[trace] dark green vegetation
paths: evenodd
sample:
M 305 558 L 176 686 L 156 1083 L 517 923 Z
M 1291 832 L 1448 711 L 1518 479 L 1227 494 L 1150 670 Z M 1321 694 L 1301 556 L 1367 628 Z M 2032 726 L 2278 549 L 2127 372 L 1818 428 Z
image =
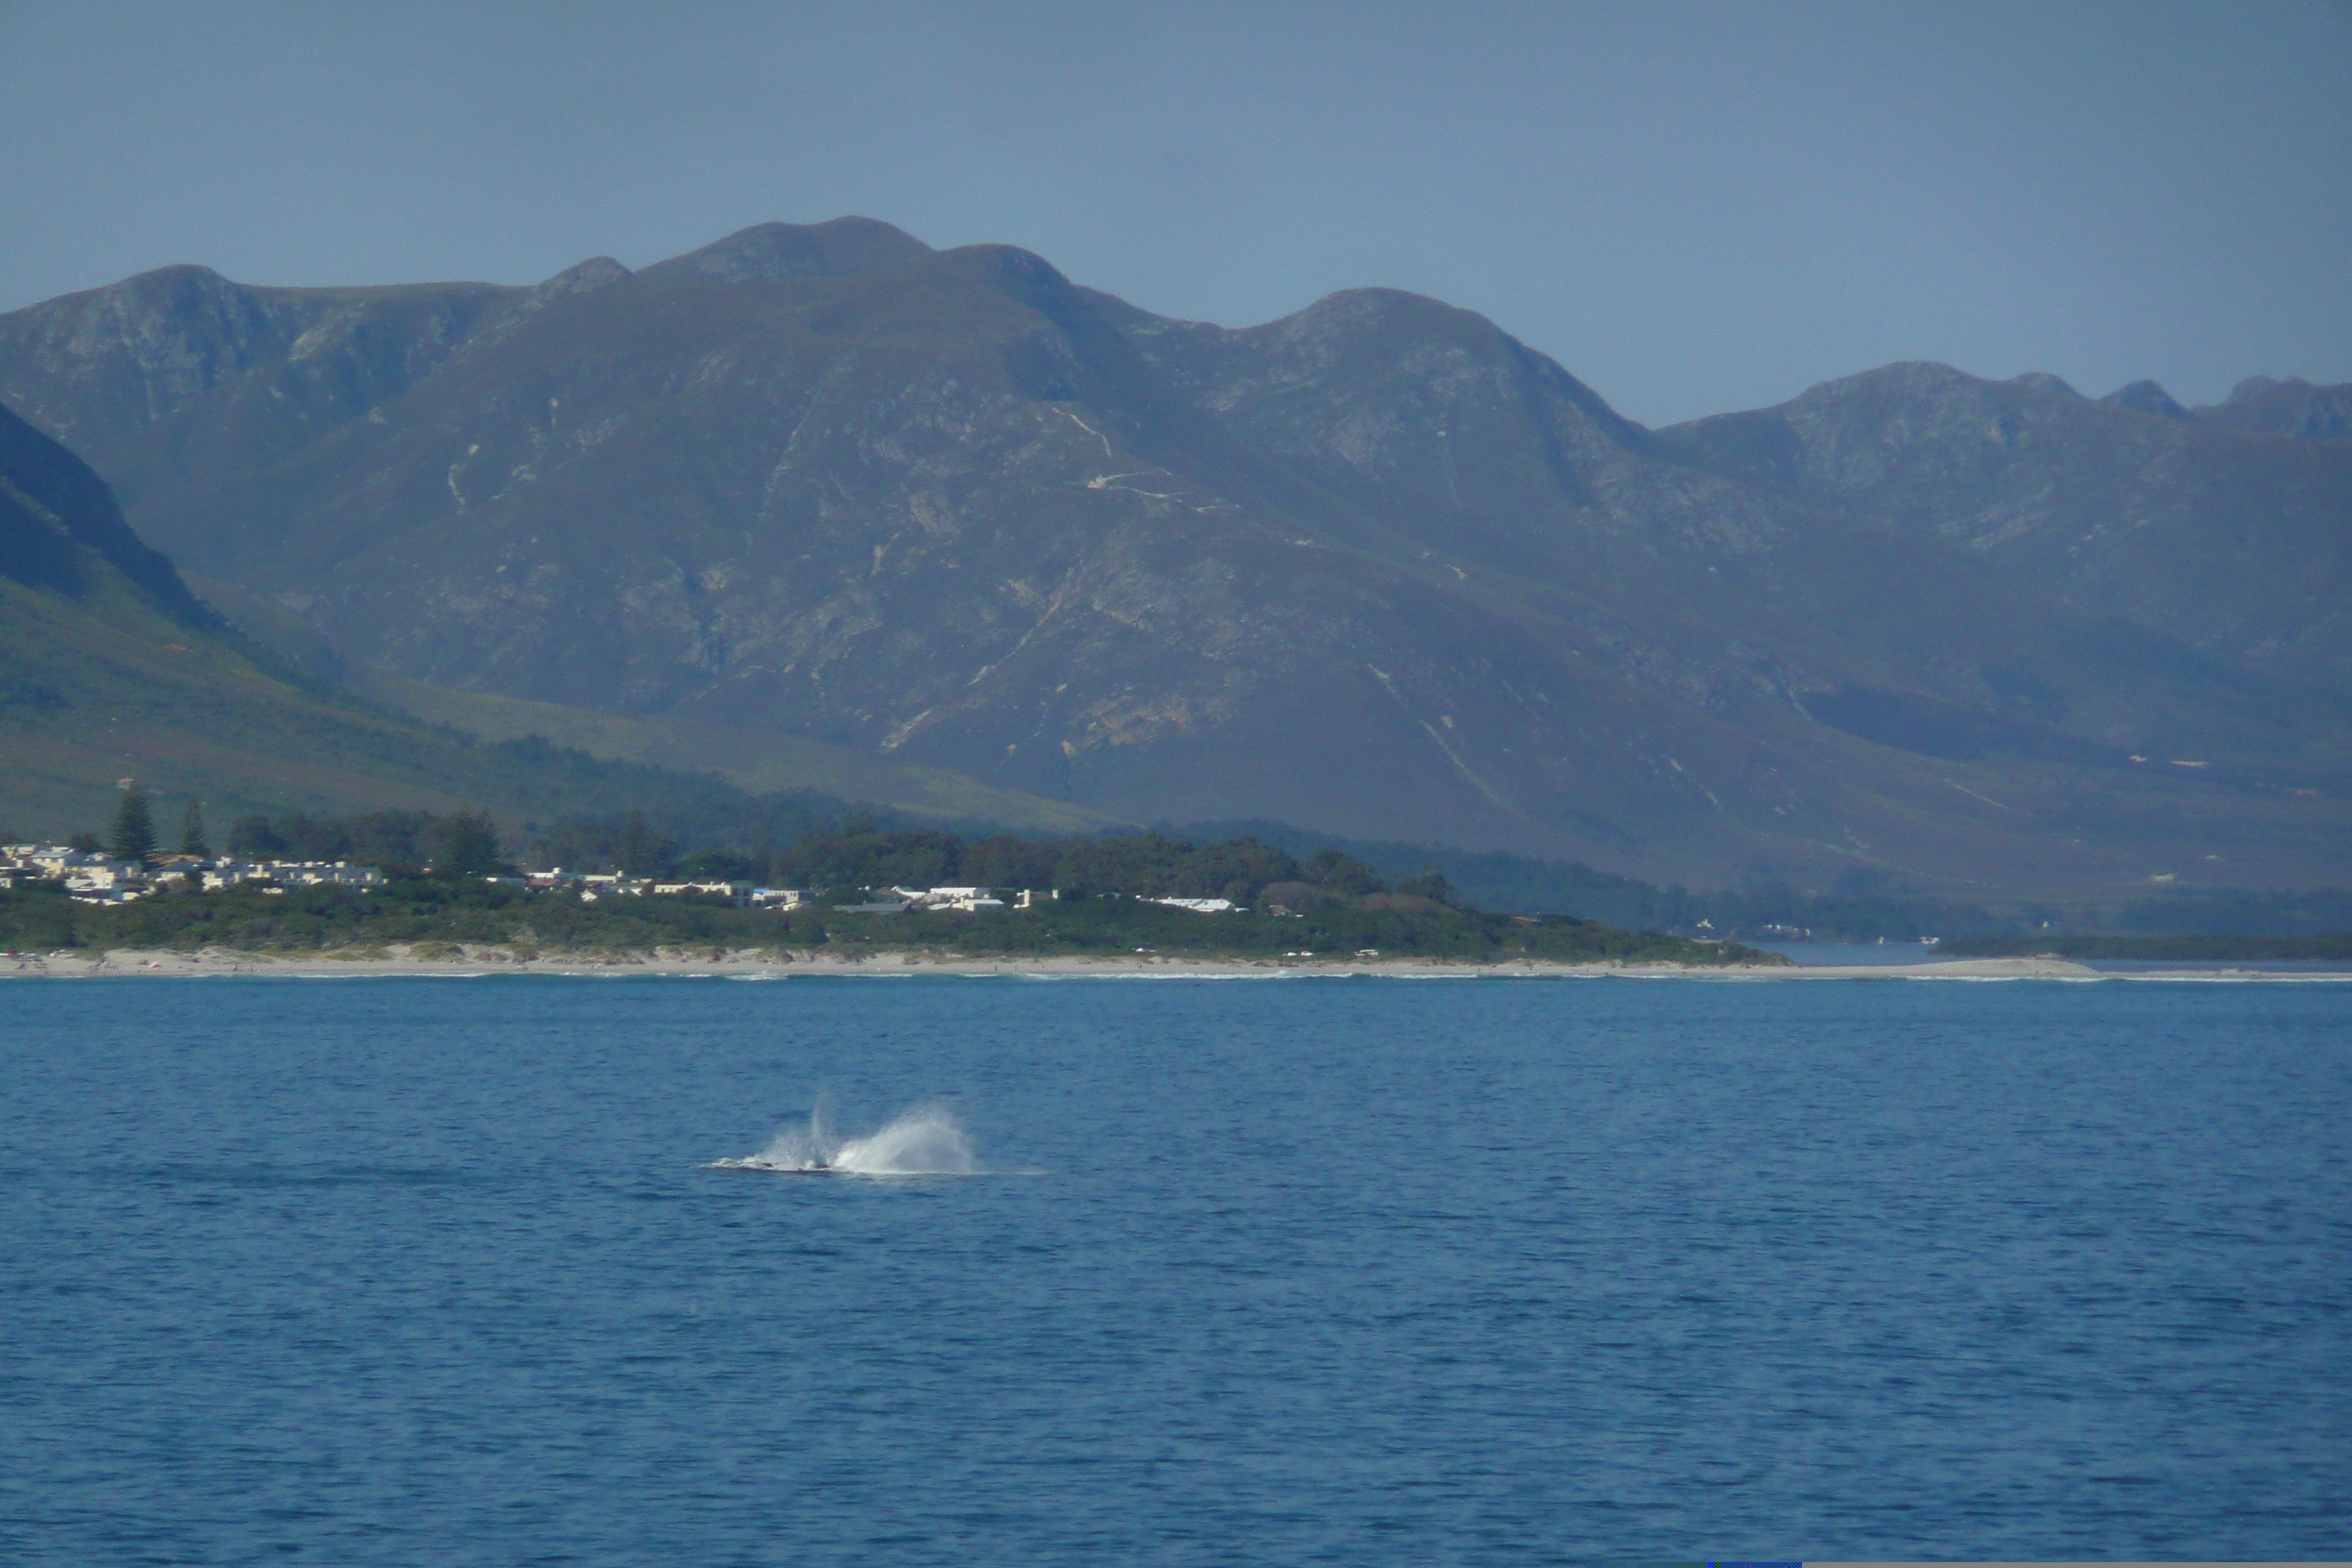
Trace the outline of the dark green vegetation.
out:
M 1469 908 L 1435 871 L 1391 881 L 1328 846 L 1301 859 L 1253 837 L 1202 845 L 1157 834 L 1037 841 L 1001 835 L 971 842 L 938 830 L 885 831 L 866 818 L 806 836 L 782 851 L 702 850 L 680 861 L 677 846 L 635 815 L 620 823 L 570 825 L 537 847 L 562 850 L 575 868 L 778 881 L 823 894 L 789 916 L 702 897 L 611 896 L 585 901 L 573 890 L 526 892 L 483 877 L 510 868 L 488 816 L 383 811 L 342 819 L 246 816 L 230 828 L 231 850 L 257 857 L 380 862 L 391 878 L 383 889 L 243 888 L 202 894 L 175 888 L 128 904 L 80 905 L 43 883 L 0 895 L 0 944 L 12 949 L 221 947 L 260 951 L 370 952 L 390 943 L 473 943 L 527 950 L 627 952 L 677 946 L 865 951 L 919 948 L 969 954 L 1131 953 L 1139 950 L 1202 955 L 1352 957 L 1368 948 L 1391 957 L 1606 959 L 1715 963 L 1762 960 L 1748 948 L 1628 931 L 1566 916 L 1535 920 Z M 1028 910 L 866 914 L 845 910 L 894 885 L 984 887 L 1040 894 Z M 1160 897 L 1229 898 L 1250 911 L 1199 913 L 1145 901 Z
M 226 842 L 227 852 L 234 858 L 256 861 L 337 862 L 375 866 L 393 875 L 418 875 L 428 868 L 447 878 L 474 877 L 513 870 L 505 858 L 492 814 L 462 810 L 445 817 L 425 812 L 382 811 L 341 818 L 315 819 L 299 813 L 283 814 L 274 819 L 257 813 L 241 817 L 231 826 Z
M 1352 290 L 1266 326 L 1234 331 L 1149 316 L 1004 247 L 936 253 L 887 226 L 847 219 L 809 229 L 769 225 L 643 273 L 591 261 L 536 289 L 254 289 L 184 267 L 0 317 L 0 396 L 92 457 L 155 542 L 278 616 L 350 669 L 723 733 L 811 738 L 1149 822 L 1269 816 L 1349 837 L 1515 848 L 1666 884 L 1837 889 L 1843 872 L 1882 871 L 1954 908 L 2183 885 L 2305 887 L 2352 881 L 2351 443 L 2339 439 L 2336 389 L 2253 384 L 2220 410 L 2180 411 L 2151 388 L 2095 403 L 2045 376 L 1988 384 L 1937 366 L 1899 366 L 1826 385 L 1781 408 L 1651 433 L 1479 317 L 1391 290 Z M 643 758 L 658 741 L 580 719 L 578 744 Z
M 772 875 L 778 885 L 845 889 L 892 887 L 971 886 L 1152 897 L 1226 898 L 1244 905 L 1295 886 L 1289 903 L 1299 904 L 1387 893 L 1390 885 L 1369 868 L 1335 850 L 1324 849 L 1303 865 L 1288 854 L 1249 837 L 1204 846 L 1157 834 L 1038 842 L 1002 835 L 972 843 L 937 832 L 886 832 L 854 824 L 845 832 L 814 837 L 776 857 Z
M 210 857 L 211 851 L 205 829 L 201 803 L 191 800 L 184 809 L 181 834 L 176 852 L 202 858 Z
M 2189 890 L 2124 902 L 2106 918 L 2070 921 L 2074 929 L 2141 934 L 2179 934 L 2312 936 L 2352 931 L 2352 891 L 2337 889 L 2294 892 L 2266 892 Z
M 118 906 L 79 905 L 48 886 L 0 893 L 0 946 L 12 951 L 222 948 L 253 952 L 378 956 L 387 944 L 469 944 L 499 947 L 518 954 L 624 955 L 659 949 L 807 951 L 848 954 L 917 950 L 971 956 L 1131 956 L 1139 951 L 1195 956 L 1352 958 L 1370 947 L 1384 957 L 1490 962 L 1521 959 L 1720 963 L 1779 961 L 1734 944 L 1704 944 L 1564 919 L 1534 923 L 1395 895 L 1370 902 L 1320 902 L 1288 919 L 1265 913 L 1201 915 L 1110 894 L 1068 895 L 1024 911 L 862 915 L 818 906 L 783 915 L 695 897 L 617 898 L 585 904 L 571 893 L 530 893 L 483 881 L 407 878 L 373 893 L 329 887 L 272 895 L 255 889 L 168 894 Z
M 2077 960 L 2142 961 L 2197 963 L 2305 961 L 2352 963 L 2352 932 L 2306 937 L 2173 934 L 2158 936 L 2095 935 L 2023 937 L 1981 937 L 1944 944 L 1944 952 L 1963 956 L 2032 956 L 2044 954 Z
M 2006 936 L 2045 942 L 2054 933 L 2183 933 L 2308 935 L 2352 930 L 2352 893 L 2174 892 L 2144 897 L 1988 907 L 1936 898 L 1873 872 L 1846 872 L 1836 889 L 1808 890 L 1767 883 L 1726 891 L 1663 888 L 1567 862 L 1387 841 L 1348 840 L 1266 821 L 1193 825 L 1183 832 L 1031 840 L 1002 834 L 973 840 L 806 800 L 794 808 L 772 802 L 765 812 L 654 818 L 638 810 L 607 817 L 578 817 L 510 835 L 515 855 L 530 865 L 645 877 L 851 887 L 964 885 L 1108 889 L 1140 894 L 1255 900 L 1266 883 L 1292 878 L 1312 880 L 1309 863 L 1348 863 L 1358 893 L 1385 885 L 1504 914 L 1561 915 L 1629 930 L 1747 941 L 1855 941 Z M 400 875 L 455 867 L 449 843 L 469 815 L 385 810 L 334 817 L 295 812 L 242 816 L 230 825 L 222 846 L 238 858 L 371 863 Z M 512 868 L 495 838 L 461 859 L 473 868 Z M 184 826 L 183 853 L 204 853 Z
M 1411 843 L 1345 838 L 1260 820 L 1188 825 L 1186 837 L 1213 841 L 1249 835 L 1303 857 L 1325 847 L 1344 852 L 1391 878 L 1434 869 L 1481 908 L 1520 913 L 1563 912 L 1629 929 L 1708 933 L 1748 940 L 1911 941 L 1926 936 L 2027 935 L 2040 931 L 2305 935 L 2352 930 L 2352 890 L 2323 889 L 2295 891 L 2168 889 L 2053 900 L 1961 900 L 1865 867 L 1843 871 L 1825 888 L 1804 889 L 1771 879 L 1758 879 L 1740 888 L 1695 890 L 1678 886 L 1662 887 L 1570 862 Z
M 156 837 L 145 793 L 134 784 L 122 792 L 107 850 L 115 858 L 143 866 L 152 861 L 156 849 Z
M 2271 894 L 2189 892 L 2070 905 L 2030 904 L 1999 910 L 1933 899 L 1850 873 L 1843 889 L 1809 892 L 1782 886 L 1707 892 L 1653 886 L 1570 863 L 1391 842 L 1340 840 L 1274 823 L 1198 825 L 1183 837 L 1162 833 L 1033 840 L 1001 834 L 971 840 L 942 830 L 886 826 L 864 810 L 843 815 L 804 807 L 684 825 L 685 843 L 642 813 L 571 820 L 515 840 L 520 860 L 582 871 L 840 889 L 842 900 L 860 901 L 863 889 L 963 885 L 1137 897 L 1225 897 L 1245 905 L 1271 900 L 1321 919 L 1342 908 L 1418 908 L 1426 900 L 1496 913 L 1706 939 L 1858 941 L 1942 936 L 1947 952 L 2017 954 L 2062 950 L 2071 956 L 2137 956 L 2098 944 L 2142 944 L 2151 956 L 2189 959 L 2302 955 L 2294 942 L 2340 942 L 2352 922 L 2352 897 L 2339 891 Z M 237 858 L 377 864 L 399 879 L 515 870 L 489 813 L 384 810 L 338 817 L 250 814 L 230 825 L 224 847 Z M 182 852 L 203 853 L 201 817 L 184 826 Z M 591 922 L 593 926 L 654 942 L 660 932 Z M 1307 944 L 1342 940 L 1318 927 Z M 98 836 L 82 834 L 79 847 L 98 848 Z

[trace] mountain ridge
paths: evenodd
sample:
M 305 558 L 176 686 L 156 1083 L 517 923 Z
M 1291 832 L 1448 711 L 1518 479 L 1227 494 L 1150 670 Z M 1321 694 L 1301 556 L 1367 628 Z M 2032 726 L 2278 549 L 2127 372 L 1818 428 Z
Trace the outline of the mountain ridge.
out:
M 1932 531 L 2095 611 L 2120 616 L 2263 673 L 2352 692 L 2352 448 L 2183 420 L 2161 412 L 2094 401 L 2030 378 L 1989 383 L 1940 365 L 1907 363 L 1823 384 L 1775 408 L 1714 416 L 1657 432 L 1658 450 L 1825 508 L 1858 509 L 1916 532 Z
M 1769 409 L 1648 432 L 1556 363 L 1472 312 L 1391 289 L 1347 290 L 1256 328 L 1152 317 L 1011 246 L 934 251 L 887 226 L 762 226 L 633 274 L 613 263 L 523 311 L 523 294 L 345 292 L 305 358 L 260 352 L 201 387 L 178 358 L 133 389 L 61 364 L 54 321 L 0 317 L 0 384 L 87 421 L 114 410 L 103 446 L 139 481 L 136 520 L 196 568 L 305 617 L 354 666 L 488 694 L 816 738 L 1146 821 L 1274 816 L 1366 837 L 1447 837 L 1696 882 L 1870 862 L 1960 885 L 2198 874 L 2342 875 L 2332 826 L 2352 764 L 2339 622 L 2328 613 L 2343 448 L 2084 399 L 2052 377 L 1988 384 L 1945 368 L 1889 367 Z M 2074 514 L 2026 503 L 2056 473 L 2062 500 L 2113 524 L 2085 565 Z M 2251 526 L 2212 500 L 2241 481 L 2271 510 Z M 2264 600 L 2305 607 L 2270 646 L 2258 632 Z

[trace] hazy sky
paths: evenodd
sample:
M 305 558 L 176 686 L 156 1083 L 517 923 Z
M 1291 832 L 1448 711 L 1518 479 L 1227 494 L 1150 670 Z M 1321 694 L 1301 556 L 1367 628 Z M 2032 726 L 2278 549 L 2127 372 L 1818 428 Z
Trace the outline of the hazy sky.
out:
M 1780 400 L 1819 380 L 1903 358 L 1942 359 L 1985 375 L 2053 370 L 2093 395 L 2153 375 L 2187 402 L 2213 401 L 2250 373 L 2352 380 L 2352 0 L 1906 5 L 136 5 L 0 3 L 0 310 L 170 262 L 200 261 L 247 282 L 531 281 L 598 252 L 640 266 L 757 221 L 870 214 L 940 246 L 1005 240 L 1153 311 L 1241 325 L 1285 314 L 1335 289 L 1377 283 L 1420 290 L 1486 313 L 1649 424 Z

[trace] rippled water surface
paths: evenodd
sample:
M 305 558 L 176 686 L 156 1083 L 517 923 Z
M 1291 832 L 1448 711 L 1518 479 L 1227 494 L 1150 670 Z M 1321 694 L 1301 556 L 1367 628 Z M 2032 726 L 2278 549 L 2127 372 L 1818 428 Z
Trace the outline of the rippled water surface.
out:
M 27 1563 L 1514 1563 L 1595 1556 L 2316 1557 L 2352 1551 L 2352 985 L 1944 983 L 687 981 L 26 982 L 0 990 L 0 1557 Z M 961 1148 L 980 1174 L 891 1177 L 713 1167 L 822 1135 L 823 1151 Z

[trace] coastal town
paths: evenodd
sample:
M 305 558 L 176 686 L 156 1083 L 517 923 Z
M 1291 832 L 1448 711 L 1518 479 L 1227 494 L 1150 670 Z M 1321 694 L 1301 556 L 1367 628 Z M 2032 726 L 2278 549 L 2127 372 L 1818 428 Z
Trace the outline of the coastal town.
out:
M 149 797 L 127 778 L 109 837 L 80 831 L 62 843 L 0 834 L 0 956 L 116 952 L 310 954 L 338 963 L 459 952 L 512 964 L 551 954 L 819 953 L 847 963 L 892 952 L 968 958 L 1195 955 L 1271 962 L 1342 955 L 1471 961 L 1745 963 L 1763 957 L 1736 944 L 1622 930 L 1576 919 L 1478 910 L 1433 869 L 1392 880 L 1333 847 L 1302 859 L 1249 835 L 1202 845 L 1152 832 L 1031 840 L 1003 833 L 974 840 L 930 828 L 886 828 L 858 816 L 782 845 L 680 847 L 641 816 L 556 825 L 509 848 L 485 811 L 369 813 L 337 818 L 238 816 L 218 847 L 208 838 L 200 802 L 184 801 L 174 850 L 159 842 Z
M 0 845 L 0 890 L 42 881 L 58 884 L 77 903 L 121 904 L 167 892 L 216 891 L 240 888 L 268 895 L 310 888 L 382 889 L 387 880 L 382 867 L 339 861 L 301 861 L 173 853 L 144 861 L 68 845 L 26 843 Z M 587 904 L 617 898 L 691 897 L 723 900 L 736 907 L 789 912 L 818 901 L 818 889 L 760 886 L 749 881 L 709 879 L 671 880 L 558 868 L 484 874 L 468 879 L 533 893 L 568 894 Z M 1059 890 L 1001 889 L 977 886 L 895 887 L 857 890 L 833 906 L 847 913 L 887 914 L 918 911 L 979 913 L 1033 908 L 1040 900 L 1059 900 Z M 1166 897 L 1141 900 L 1202 914 L 1249 912 L 1231 899 Z
M 58 882 L 76 901 L 97 904 L 121 903 L 169 890 L 216 890 L 250 884 L 259 890 L 283 892 L 288 889 L 328 885 L 364 888 L 382 887 L 384 879 L 380 868 L 337 862 L 247 861 L 226 857 L 165 855 L 151 862 L 59 844 L 0 844 L 0 889 L 42 880 Z

